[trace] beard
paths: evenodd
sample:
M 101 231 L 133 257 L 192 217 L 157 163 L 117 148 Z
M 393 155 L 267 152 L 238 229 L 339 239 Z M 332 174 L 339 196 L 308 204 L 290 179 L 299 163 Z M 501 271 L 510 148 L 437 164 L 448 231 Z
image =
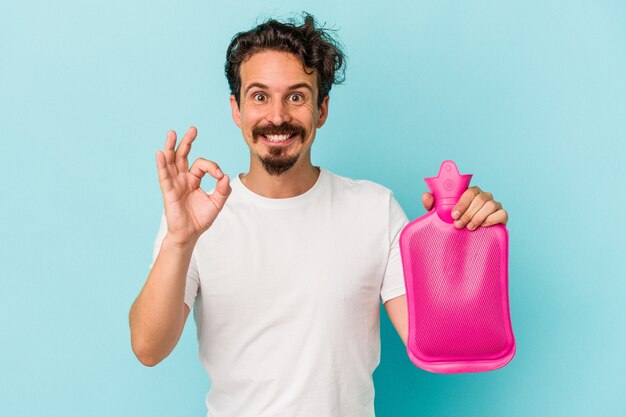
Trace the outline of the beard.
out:
M 288 155 L 288 147 L 282 146 L 273 146 L 269 145 L 269 151 L 267 155 L 259 155 L 258 157 L 265 171 L 270 175 L 279 175 L 287 171 L 293 167 L 300 157 L 299 153 L 292 155 Z M 307 136 L 306 128 L 298 125 L 287 122 L 277 126 L 272 124 L 263 126 L 256 126 L 252 131 L 253 143 L 260 141 L 259 136 L 276 135 L 288 135 L 292 136 L 296 134 L 300 136 L 300 141 L 303 142 Z

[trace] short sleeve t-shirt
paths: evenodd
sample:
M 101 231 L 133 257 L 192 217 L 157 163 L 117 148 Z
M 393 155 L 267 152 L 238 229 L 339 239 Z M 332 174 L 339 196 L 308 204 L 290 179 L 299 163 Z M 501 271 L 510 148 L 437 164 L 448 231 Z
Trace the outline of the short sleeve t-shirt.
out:
M 308 191 L 294 197 L 275 199 L 258 195 L 245 186 L 238 175 L 231 180 L 232 193 L 210 229 L 201 235 L 194 249 L 186 280 L 185 303 L 193 310 L 199 345 L 199 359 L 213 383 L 206 397 L 207 415 L 213 417 L 267 417 L 282 416 L 315 417 L 326 416 L 359 417 L 374 416 L 374 389 L 372 375 L 380 360 L 380 303 L 405 293 L 398 242 L 400 231 L 408 222 L 408 218 L 389 189 L 370 181 L 349 179 L 320 168 L 319 178 Z M 161 226 L 154 244 L 153 263 L 167 230 L 166 218 L 162 215 Z

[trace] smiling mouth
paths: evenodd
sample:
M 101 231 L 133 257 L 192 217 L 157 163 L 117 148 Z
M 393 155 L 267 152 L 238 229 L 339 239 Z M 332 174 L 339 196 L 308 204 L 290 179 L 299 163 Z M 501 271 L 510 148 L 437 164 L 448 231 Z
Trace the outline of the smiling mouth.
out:
M 267 143 L 274 145 L 285 145 L 293 142 L 299 135 L 298 133 L 293 133 L 291 134 L 287 134 L 277 135 L 273 134 L 263 135 L 259 135 L 262 140 Z
M 282 124 L 278 125 L 271 124 L 255 126 L 251 131 L 254 142 L 258 141 L 260 139 L 266 144 L 280 147 L 288 145 L 295 142 L 295 138 L 299 138 L 302 142 L 306 136 L 307 132 L 304 127 L 298 124 L 285 121 Z

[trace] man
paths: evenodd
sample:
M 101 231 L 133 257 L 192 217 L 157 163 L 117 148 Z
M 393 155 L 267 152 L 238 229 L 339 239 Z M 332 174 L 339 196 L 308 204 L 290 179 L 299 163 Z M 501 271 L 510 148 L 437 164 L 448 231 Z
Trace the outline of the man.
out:
M 226 74 L 230 84 L 232 116 L 250 149 L 250 171 L 231 180 L 213 161 L 198 158 L 189 169 L 187 157 L 197 133 L 192 126 L 175 149 L 176 133 L 169 131 L 163 151 L 156 152 L 159 181 L 164 201 L 164 213 L 154 249 L 155 260 L 145 285 L 129 312 L 133 350 L 143 365 L 154 366 L 170 353 L 179 339 L 192 305 L 197 326 L 201 361 L 213 383 L 206 400 L 209 417 L 254 416 L 374 416 L 374 392 L 372 374 L 380 358 L 379 311 L 380 298 L 405 345 L 408 331 L 406 299 L 398 246 L 399 233 L 408 220 L 389 189 L 372 182 L 341 177 L 311 163 L 310 150 L 317 130 L 327 121 L 330 89 L 343 69 L 343 54 L 323 29 L 316 28 L 313 18 L 307 14 L 301 26 L 271 20 L 234 37 L 227 53 Z M 507 214 L 491 195 L 472 186 L 456 204 L 458 227 L 473 228 L 507 222 Z M 208 194 L 199 185 L 207 172 L 218 181 Z M 433 196 L 426 192 L 421 199 L 427 211 L 433 206 Z

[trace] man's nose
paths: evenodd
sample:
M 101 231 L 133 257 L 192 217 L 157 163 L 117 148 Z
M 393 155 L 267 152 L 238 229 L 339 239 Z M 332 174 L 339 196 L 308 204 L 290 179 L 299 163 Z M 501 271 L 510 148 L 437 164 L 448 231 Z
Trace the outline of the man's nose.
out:
M 271 122 L 275 125 L 280 125 L 285 122 L 289 122 L 291 119 L 288 108 L 285 103 L 281 100 L 275 100 L 269 107 L 268 113 L 266 116 L 267 120 Z

